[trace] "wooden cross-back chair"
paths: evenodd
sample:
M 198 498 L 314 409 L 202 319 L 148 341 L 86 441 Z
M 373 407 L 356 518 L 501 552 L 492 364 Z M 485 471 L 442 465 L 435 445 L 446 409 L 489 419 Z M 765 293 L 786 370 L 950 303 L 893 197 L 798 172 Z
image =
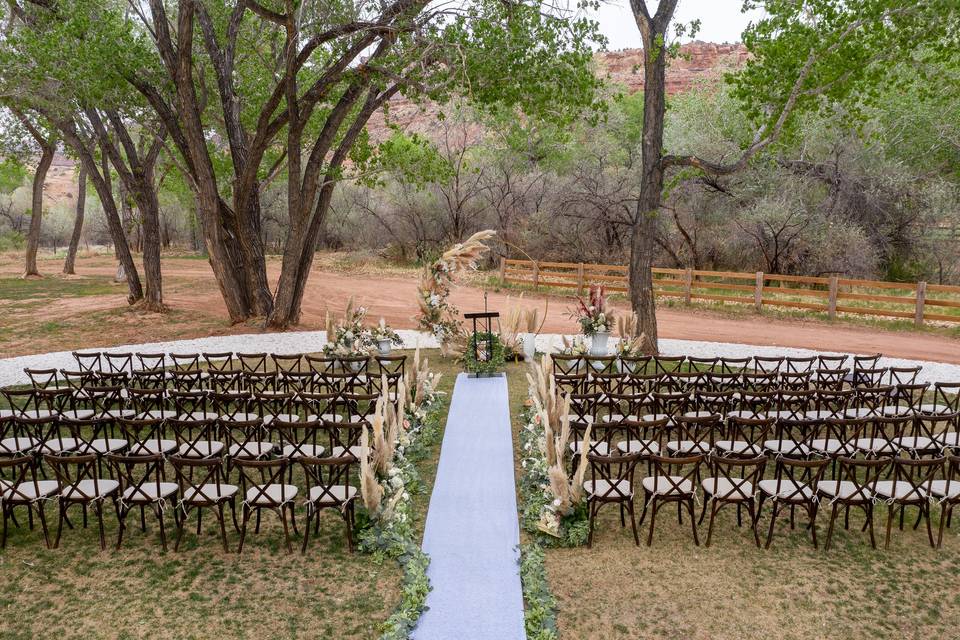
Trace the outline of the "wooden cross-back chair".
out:
M 240 474 L 241 487 L 244 492 L 240 536 L 237 552 L 241 554 L 246 536 L 247 527 L 251 514 L 257 513 L 257 525 L 255 532 L 259 532 L 259 515 L 265 509 L 276 513 L 281 520 L 284 528 L 285 543 L 288 553 L 292 553 L 287 515 L 288 511 L 293 529 L 297 533 L 294 501 L 298 494 L 298 486 L 284 482 L 290 461 L 284 458 L 269 460 L 255 460 L 237 459 L 233 462 Z
M 355 501 L 359 494 L 359 489 L 351 482 L 351 470 L 356 462 L 351 456 L 327 457 L 309 456 L 305 455 L 297 458 L 304 472 L 306 499 L 306 521 L 301 551 L 305 553 L 308 543 L 311 527 L 318 533 L 320 513 L 324 510 L 329 509 L 336 510 L 344 520 L 349 552 L 354 550 L 353 533 L 355 526 Z
M 932 530 L 930 510 L 931 500 L 934 496 L 932 490 L 934 480 L 942 473 L 945 462 L 945 457 L 921 458 L 898 456 L 892 460 L 892 479 L 878 480 L 875 485 L 875 492 L 878 498 L 886 502 L 887 508 L 887 518 L 885 538 L 885 548 L 889 548 L 893 521 L 899 511 L 900 518 L 900 529 L 903 529 L 905 511 L 907 507 L 918 507 L 919 515 L 915 528 L 924 520 L 930 545 L 935 548 L 936 544 Z
M 123 455 L 109 454 L 105 457 L 113 467 L 120 484 L 119 488 L 118 515 L 119 526 L 116 547 L 117 551 L 121 548 L 127 517 L 133 508 L 139 508 L 141 513 L 141 529 L 145 532 L 144 510 L 148 507 L 156 517 L 159 527 L 162 549 L 167 552 L 167 542 L 164 521 L 164 513 L 167 507 L 175 503 L 177 493 L 179 488 L 177 483 L 165 481 L 163 473 L 164 456 L 158 453 L 145 455 Z
M 793 529 L 796 506 L 800 507 L 807 513 L 808 525 L 814 548 L 818 548 L 816 533 L 816 519 L 820 503 L 817 494 L 817 488 L 830 461 L 828 458 L 815 457 L 807 459 L 786 458 L 782 457 L 775 460 L 775 470 L 773 479 L 761 479 L 757 484 L 759 491 L 757 514 L 761 512 L 765 500 L 770 499 L 773 505 L 765 546 L 768 550 L 772 542 L 777 519 L 783 508 L 790 508 L 790 524 Z
M 80 371 L 97 373 L 102 370 L 102 352 L 73 352 L 72 354 Z
M 593 452 L 587 452 L 587 459 L 589 466 L 589 479 L 582 484 L 586 494 L 589 514 L 589 526 L 588 547 L 592 547 L 596 517 L 601 507 L 607 504 L 619 505 L 621 517 L 621 525 L 625 527 L 625 514 L 629 514 L 635 543 L 639 546 L 639 541 L 634 504 L 634 479 L 636 466 L 642 455 L 640 452 L 632 453 L 618 453 L 614 455 L 603 455 Z
M 139 370 L 144 371 L 155 371 L 165 369 L 167 365 L 167 358 L 165 353 L 145 353 L 137 352 L 136 357 L 139 363 Z
M 127 443 L 125 453 L 129 456 L 151 456 L 156 454 L 165 455 L 173 453 L 177 448 L 176 440 L 166 437 L 166 419 L 159 417 L 154 418 L 146 417 L 151 414 L 147 413 L 142 417 L 118 420 L 118 426 Z
M 15 457 L 0 457 L 0 475 L 10 479 L 0 480 L 0 509 L 3 519 L 3 530 L 0 548 L 6 549 L 8 533 L 8 521 L 14 517 L 14 510 L 18 507 L 25 507 L 28 512 L 28 519 L 31 530 L 33 527 L 33 515 L 35 511 L 40 521 L 45 545 L 49 549 L 51 545 L 49 537 L 49 531 L 44 508 L 47 501 L 55 497 L 59 487 L 57 480 L 39 480 L 37 472 L 37 466 L 34 456 L 19 455 Z M 0 419 L 0 431 L 3 427 L 3 419 Z
M 857 459 L 843 456 L 838 458 L 839 466 L 838 478 L 833 480 L 821 480 L 817 486 L 817 494 L 822 506 L 827 505 L 831 511 L 825 548 L 830 549 L 835 522 L 840 508 L 844 507 L 844 528 L 849 529 L 849 512 L 851 508 L 858 508 L 864 512 L 866 522 L 864 528 L 869 531 L 871 547 L 876 548 L 873 519 L 876 494 L 876 484 L 883 472 L 890 463 L 890 458 Z
M 640 481 L 644 491 L 644 506 L 640 521 L 641 527 L 649 509 L 651 513 L 650 527 L 647 539 L 647 546 L 652 545 L 656 515 L 660 508 L 665 504 L 674 503 L 678 504 L 678 522 L 682 524 L 681 508 L 686 508 L 689 514 L 695 544 L 699 546 L 697 531 L 697 523 L 694 504 L 697 491 L 700 481 L 700 467 L 704 459 L 704 455 L 698 455 L 679 457 L 666 457 L 652 454 L 649 458 L 653 473 Z
M 741 523 L 741 508 L 746 507 L 750 520 L 750 525 L 757 547 L 762 546 L 756 527 L 758 518 L 757 503 L 758 482 L 762 479 L 767 458 L 763 455 L 751 458 L 711 456 L 707 458 L 709 476 L 701 481 L 704 497 L 700 519 L 698 524 L 702 524 L 707 511 L 707 505 L 710 504 L 710 516 L 705 546 L 710 547 L 716 515 L 722 507 L 729 504 L 737 506 L 738 527 Z
M 170 456 L 168 459 L 175 471 L 179 488 L 179 500 L 177 508 L 182 514 L 180 519 L 174 551 L 178 550 L 184 536 L 186 522 L 191 509 L 197 511 L 197 536 L 201 533 L 202 513 L 204 509 L 214 509 L 218 519 L 224 553 L 229 553 L 225 522 L 224 505 L 230 505 L 234 528 L 239 533 L 239 527 L 236 515 L 236 497 L 240 491 L 238 487 L 227 482 L 223 472 L 223 460 L 220 456 L 201 458 Z
M 551 356 L 554 375 L 568 375 L 587 374 L 586 367 L 583 357 L 579 355 L 559 354 L 555 354 Z
M 53 469 L 58 485 L 57 496 L 59 511 L 57 532 L 53 548 L 58 548 L 67 511 L 71 506 L 80 505 L 83 509 L 85 525 L 88 506 L 92 507 L 97 516 L 101 551 L 106 548 L 105 532 L 103 516 L 103 503 L 108 499 L 112 501 L 115 511 L 119 515 L 118 491 L 119 481 L 99 477 L 98 470 L 99 456 L 95 453 L 75 455 L 57 455 L 45 454 L 43 458 L 49 468 Z

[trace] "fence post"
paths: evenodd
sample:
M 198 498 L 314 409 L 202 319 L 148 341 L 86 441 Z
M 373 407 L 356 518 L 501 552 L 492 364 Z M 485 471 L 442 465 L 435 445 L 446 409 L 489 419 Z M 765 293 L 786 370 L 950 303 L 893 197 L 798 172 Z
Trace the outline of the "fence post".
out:
M 926 289 L 927 283 L 923 281 L 917 283 L 916 296 L 915 321 L 915 326 L 921 326 L 924 322 L 924 310 Z
M 830 277 L 829 284 L 828 313 L 828 317 L 831 321 L 836 318 L 838 291 L 838 275 L 834 275 Z
M 499 271 L 499 280 L 501 286 L 505 284 L 506 257 L 501 257 Z
M 584 282 L 584 263 L 578 263 L 577 278 L 577 295 L 579 296 L 583 294 Z
M 689 268 L 684 271 L 684 296 L 685 304 L 690 304 L 692 295 L 692 280 L 693 278 L 692 269 Z
M 756 311 L 760 312 L 762 309 L 763 300 L 762 299 L 764 282 L 764 275 L 762 271 L 758 271 L 756 274 L 754 297 L 754 302 Z
M 539 285 L 539 265 L 537 261 L 533 261 L 533 286 L 534 290 L 537 290 Z

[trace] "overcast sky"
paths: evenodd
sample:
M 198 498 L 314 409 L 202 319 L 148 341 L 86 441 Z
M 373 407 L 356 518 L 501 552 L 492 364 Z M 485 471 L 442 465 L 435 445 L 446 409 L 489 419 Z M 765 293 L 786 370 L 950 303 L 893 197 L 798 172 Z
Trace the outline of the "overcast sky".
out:
M 696 39 L 717 43 L 741 41 L 740 34 L 752 19 L 756 19 L 760 14 L 756 12 L 745 14 L 741 12 L 743 0 L 680 0 L 675 15 L 674 23 L 687 23 L 694 19 L 700 18 L 701 26 Z M 641 39 L 627 0 L 605 0 L 595 18 L 599 22 L 601 30 L 609 41 L 607 46 L 609 50 L 641 47 Z M 648 1 L 651 13 L 655 12 L 656 0 Z

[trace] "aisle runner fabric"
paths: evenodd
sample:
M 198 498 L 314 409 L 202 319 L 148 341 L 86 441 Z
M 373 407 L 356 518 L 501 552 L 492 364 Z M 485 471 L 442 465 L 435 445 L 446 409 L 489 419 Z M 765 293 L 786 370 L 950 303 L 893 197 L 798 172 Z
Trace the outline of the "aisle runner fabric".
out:
M 427 599 L 428 610 L 424 613 L 414 634 L 415 640 L 512 640 L 525 638 L 522 594 L 518 564 L 519 527 L 515 494 L 514 464 L 506 377 L 473 378 L 461 373 L 457 379 L 444 435 L 437 475 L 427 515 L 423 549 L 431 558 L 428 574 L 433 589 Z

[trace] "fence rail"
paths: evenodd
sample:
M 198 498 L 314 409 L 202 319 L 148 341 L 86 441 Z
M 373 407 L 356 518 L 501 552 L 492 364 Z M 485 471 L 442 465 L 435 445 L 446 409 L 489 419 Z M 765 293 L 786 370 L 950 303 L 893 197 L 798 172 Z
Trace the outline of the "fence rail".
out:
M 758 312 L 765 307 L 780 307 L 822 312 L 832 319 L 839 313 L 879 317 L 912 319 L 918 327 L 928 321 L 960 323 L 960 286 L 931 284 L 925 282 L 901 283 L 844 278 L 838 276 L 822 277 L 684 269 L 653 268 L 654 291 L 656 296 L 681 299 L 688 304 L 696 300 L 753 305 Z M 604 284 L 609 291 L 628 293 L 628 266 L 501 259 L 499 277 L 500 283 L 551 289 L 575 290 L 581 296 L 589 284 Z

